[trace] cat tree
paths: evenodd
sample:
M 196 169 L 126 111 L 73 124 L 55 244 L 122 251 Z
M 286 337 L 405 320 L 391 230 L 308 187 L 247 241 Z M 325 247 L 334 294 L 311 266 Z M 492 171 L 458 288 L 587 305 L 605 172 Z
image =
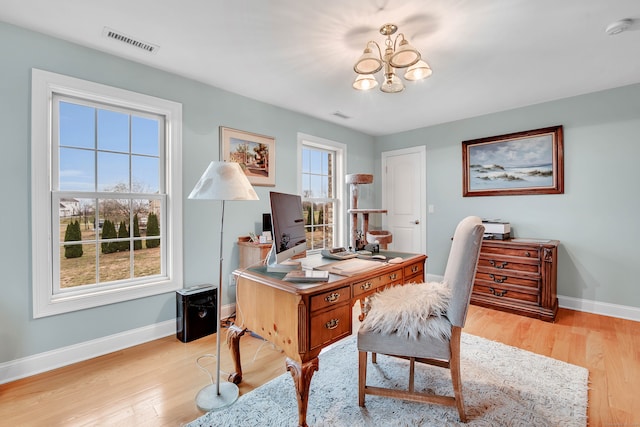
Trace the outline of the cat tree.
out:
M 378 243 L 382 249 L 386 249 L 388 244 L 392 242 L 392 233 L 382 230 L 368 230 L 369 224 L 369 214 L 375 213 L 384 214 L 388 213 L 386 209 L 358 209 L 359 185 L 364 184 L 371 184 L 373 181 L 373 175 L 369 174 L 350 174 L 346 176 L 346 184 L 350 185 L 351 203 L 351 207 L 348 211 L 350 218 L 351 231 L 350 236 L 350 245 L 353 250 L 359 250 L 364 248 L 364 238 L 367 243 Z M 363 219 L 361 233 L 358 228 L 358 215 L 362 215 Z

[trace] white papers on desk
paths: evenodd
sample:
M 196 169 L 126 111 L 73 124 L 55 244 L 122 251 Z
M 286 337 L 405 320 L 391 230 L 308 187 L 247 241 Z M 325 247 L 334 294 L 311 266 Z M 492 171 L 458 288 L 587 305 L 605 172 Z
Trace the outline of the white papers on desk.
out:
M 354 258 L 350 259 L 339 261 L 316 267 L 317 270 L 329 271 L 330 273 L 345 276 L 352 276 L 364 272 L 382 267 L 387 265 L 387 263 L 379 261 Z

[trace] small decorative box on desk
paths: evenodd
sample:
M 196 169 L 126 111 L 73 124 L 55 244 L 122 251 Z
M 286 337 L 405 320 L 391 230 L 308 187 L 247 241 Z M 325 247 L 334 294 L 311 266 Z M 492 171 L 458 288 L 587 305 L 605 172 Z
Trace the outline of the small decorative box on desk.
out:
M 516 238 L 505 240 L 483 240 L 471 299 L 471 303 L 482 306 L 501 310 L 553 322 L 558 309 L 557 292 L 557 250 L 560 242 L 556 240 Z

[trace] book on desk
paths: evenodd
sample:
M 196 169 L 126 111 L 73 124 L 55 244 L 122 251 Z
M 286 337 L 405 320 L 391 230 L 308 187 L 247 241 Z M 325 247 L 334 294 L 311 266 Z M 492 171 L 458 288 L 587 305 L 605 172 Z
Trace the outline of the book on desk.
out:
M 315 270 L 302 269 L 298 270 L 293 270 L 289 272 L 284 276 L 283 280 L 293 282 L 325 282 L 329 280 L 329 271 Z

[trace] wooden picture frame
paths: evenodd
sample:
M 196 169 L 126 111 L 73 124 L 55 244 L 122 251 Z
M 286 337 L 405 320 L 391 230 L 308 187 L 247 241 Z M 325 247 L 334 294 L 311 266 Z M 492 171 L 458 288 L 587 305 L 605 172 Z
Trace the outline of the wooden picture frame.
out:
M 564 194 L 564 183 L 563 126 L 556 126 L 466 141 L 462 141 L 463 173 L 463 197 L 480 196 L 527 195 L 540 194 Z
M 223 161 L 230 161 L 239 163 L 251 184 L 257 186 L 275 186 L 275 139 L 271 137 L 243 131 L 225 127 L 220 127 L 221 157 Z

